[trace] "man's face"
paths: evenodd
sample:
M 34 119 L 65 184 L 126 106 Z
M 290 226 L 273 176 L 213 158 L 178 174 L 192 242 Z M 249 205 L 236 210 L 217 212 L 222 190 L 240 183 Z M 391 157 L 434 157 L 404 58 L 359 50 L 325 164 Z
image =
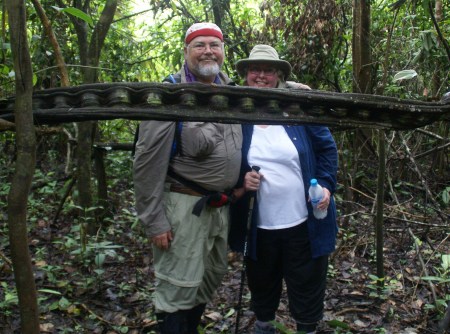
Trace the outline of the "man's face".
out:
M 191 41 L 184 49 L 184 56 L 190 71 L 200 79 L 207 79 L 214 78 L 219 72 L 224 60 L 224 51 L 223 44 L 219 38 L 211 36 L 198 36 Z
M 279 77 L 277 69 L 269 64 L 259 63 L 261 64 L 253 64 L 249 65 L 247 71 L 246 75 L 246 79 L 247 85 L 252 87 L 267 88 L 274 88 L 278 86 Z

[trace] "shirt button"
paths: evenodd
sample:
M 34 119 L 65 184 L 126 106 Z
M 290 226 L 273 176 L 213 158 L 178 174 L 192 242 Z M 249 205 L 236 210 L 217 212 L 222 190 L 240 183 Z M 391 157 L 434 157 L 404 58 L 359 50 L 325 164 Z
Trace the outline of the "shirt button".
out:
M 295 137 L 293 137 L 293 140 L 297 140 L 297 138 Z

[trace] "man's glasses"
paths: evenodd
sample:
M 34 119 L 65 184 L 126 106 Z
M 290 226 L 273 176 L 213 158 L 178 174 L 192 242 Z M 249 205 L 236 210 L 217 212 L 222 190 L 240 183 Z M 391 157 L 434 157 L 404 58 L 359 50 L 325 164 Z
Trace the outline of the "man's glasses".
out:
M 255 75 L 259 75 L 260 73 L 264 73 L 265 75 L 272 76 L 276 74 L 277 73 L 277 69 L 272 67 L 265 67 L 253 66 L 249 66 L 248 71 L 251 74 Z
M 209 49 L 213 52 L 217 52 L 221 50 L 222 50 L 222 43 L 218 43 L 214 42 L 209 44 L 208 43 L 196 42 L 197 43 L 192 43 L 188 45 L 197 52 L 204 52 L 207 48 L 209 45 Z

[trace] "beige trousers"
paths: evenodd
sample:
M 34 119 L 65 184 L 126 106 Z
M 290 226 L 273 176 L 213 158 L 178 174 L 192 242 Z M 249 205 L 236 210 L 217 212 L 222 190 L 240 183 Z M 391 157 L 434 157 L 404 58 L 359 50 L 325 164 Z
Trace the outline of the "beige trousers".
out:
M 173 312 L 190 309 L 199 304 L 209 302 L 213 296 L 227 270 L 227 244 L 229 213 L 229 207 L 213 208 L 206 206 L 199 217 L 195 216 L 191 212 L 199 197 L 171 192 L 166 192 L 164 198 L 167 217 L 171 224 L 174 237 L 169 250 L 163 251 L 153 246 L 153 254 L 156 282 L 156 287 L 154 295 L 154 304 L 157 312 Z

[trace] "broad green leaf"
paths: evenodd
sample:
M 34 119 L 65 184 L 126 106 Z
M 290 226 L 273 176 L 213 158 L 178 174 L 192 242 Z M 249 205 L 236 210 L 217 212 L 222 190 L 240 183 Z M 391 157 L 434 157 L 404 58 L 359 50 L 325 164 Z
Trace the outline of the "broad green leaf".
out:
M 435 281 L 437 283 L 446 283 L 450 282 L 450 278 L 447 278 L 435 276 L 426 276 L 421 278 L 423 279 L 421 280 L 430 281 Z
M 441 256 L 442 262 L 442 266 L 444 270 L 446 270 L 450 268 L 450 254 L 444 254 Z
M 60 302 L 56 301 L 52 303 L 48 306 L 48 309 L 52 311 L 53 310 L 55 310 L 59 309 L 59 303 Z
M 443 190 L 442 195 L 442 199 L 443 203 L 448 204 L 450 203 L 450 187 L 447 187 Z
M 95 269 L 94 271 L 97 275 L 101 276 L 100 275 L 104 274 L 105 271 L 101 269 Z
M 335 328 L 349 329 L 351 327 L 345 323 L 335 319 L 333 320 L 327 322 L 327 323 L 330 327 Z
M 63 297 L 59 300 L 58 305 L 59 303 L 59 307 L 61 310 L 65 310 L 72 304 L 69 301 L 69 300 L 64 297 Z
M 233 308 L 231 308 L 226 314 L 224 317 L 224 318 L 228 318 L 232 316 L 235 312 L 235 309 Z
M 59 12 L 62 12 L 63 8 L 62 8 L 55 6 L 51 6 L 51 8 L 52 8 Z
M 436 43 L 434 37 L 433 32 L 429 30 L 425 30 L 427 31 L 421 31 L 420 34 L 420 38 L 422 42 L 422 48 L 426 51 L 428 52 L 434 48 Z
M 94 25 L 93 22 L 92 18 L 84 12 L 78 9 L 73 7 L 61 8 L 54 6 L 51 7 L 59 12 L 64 12 L 76 17 L 86 22 L 90 25 L 92 26 Z
M 38 292 L 43 293 L 53 294 L 57 295 L 61 295 L 62 294 L 58 291 L 50 289 L 39 289 Z
M 102 267 L 102 265 L 103 265 L 106 258 L 105 254 L 101 253 L 99 254 L 97 254 L 95 258 L 95 263 L 98 267 Z
M 6 65 L 2 64 L 1 66 L 0 64 L 0 73 L 4 75 L 8 75 L 9 71 L 10 73 L 10 68 Z
M 408 80 L 413 78 L 417 76 L 417 72 L 414 70 L 404 70 L 395 74 L 394 78 L 394 82 L 402 80 Z

